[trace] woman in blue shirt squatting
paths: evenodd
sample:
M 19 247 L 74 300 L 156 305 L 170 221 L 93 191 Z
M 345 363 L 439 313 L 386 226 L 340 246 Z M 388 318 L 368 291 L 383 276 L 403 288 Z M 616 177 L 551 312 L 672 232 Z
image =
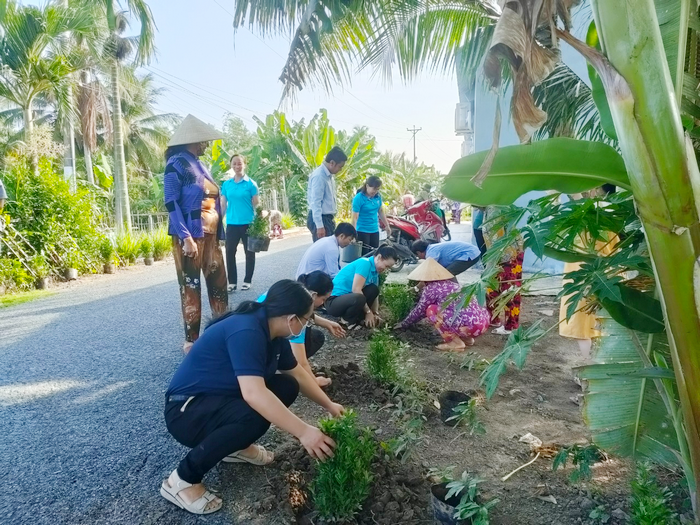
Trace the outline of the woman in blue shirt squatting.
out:
M 385 272 L 395 264 L 398 256 L 396 250 L 389 246 L 382 246 L 377 251 L 375 257 L 361 258 L 345 266 L 333 280 L 333 290 L 331 296 L 326 302 L 326 310 L 330 315 L 344 319 L 350 325 L 356 325 L 361 323 L 370 328 L 375 327 L 379 321 L 378 310 L 379 282 L 379 274 Z
M 322 331 L 306 326 L 298 336 L 290 340 L 291 347 L 295 358 L 299 364 L 322 388 L 331 383 L 331 379 L 323 376 L 315 376 L 308 361 L 308 359 L 317 353 L 325 342 L 325 337 Z M 320 308 L 330 296 L 333 288 L 333 282 L 328 274 L 318 270 L 307 274 L 303 274 L 298 277 L 298 281 L 303 284 L 312 296 L 314 309 Z M 328 329 L 337 339 L 345 336 L 345 330 L 337 323 L 314 314 L 311 321 L 316 325 Z M 258 302 L 264 301 L 267 296 L 267 292 L 258 297 Z
M 389 238 L 391 234 L 391 230 L 386 218 L 381 195 L 379 193 L 382 182 L 378 176 L 371 176 L 367 178 L 365 183 L 352 200 L 352 225 L 356 227 L 357 233 L 357 240 L 363 243 L 362 256 L 379 246 L 379 222 L 380 218 Z
M 202 273 L 206 281 L 211 310 L 215 317 L 222 314 L 228 309 L 225 267 L 219 243 L 224 237 L 219 195 L 219 188 L 199 158 L 207 148 L 209 141 L 219 139 L 223 136 L 213 128 L 189 114 L 172 136 L 165 154 L 166 164 L 164 175 L 164 196 L 165 206 L 169 214 L 169 226 L 168 233 L 172 236 L 174 261 L 179 284 L 185 332 L 184 353 L 188 352 L 194 342 L 199 336 L 201 320 L 201 281 Z
M 255 465 L 266 465 L 274 461 L 274 454 L 255 444 L 267 431 L 272 424 L 296 437 L 312 457 L 321 460 L 332 457 L 335 442 L 316 427 L 305 422 L 289 410 L 299 392 L 325 409 L 335 418 L 344 412 L 344 407 L 331 401 L 314 380 L 297 362 L 292 352 L 289 340 L 299 335 L 313 317 L 313 298 L 301 283 L 283 279 L 272 286 L 263 302 L 244 301 L 233 311 L 213 321 L 207 328 L 177 369 L 166 392 L 165 419 L 168 431 L 180 443 L 191 449 L 178 466 L 161 485 L 160 494 L 179 507 L 195 514 L 208 514 L 221 509 L 222 501 L 202 485 L 203 476 L 220 462 L 246 462 Z
M 246 266 L 244 281 L 241 290 L 249 290 L 255 267 L 255 252 L 249 251 L 247 246 L 248 236 L 247 231 L 255 216 L 255 208 L 259 204 L 258 188 L 257 184 L 245 174 L 245 161 L 239 154 L 231 156 L 231 167 L 235 175 L 223 183 L 221 192 L 222 210 L 226 217 L 226 256 L 228 272 L 228 291 L 233 293 L 237 288 L 237 275 L 236 254 L 239 243 L 242 242 L 245 254 Z

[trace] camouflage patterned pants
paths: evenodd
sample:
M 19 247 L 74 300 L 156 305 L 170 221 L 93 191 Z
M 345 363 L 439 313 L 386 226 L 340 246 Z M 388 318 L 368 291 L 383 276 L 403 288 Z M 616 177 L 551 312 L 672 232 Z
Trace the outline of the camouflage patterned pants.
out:
M 228 301 L 226 272 L 222 252 L 215 234 L 205 234 L 204 238 L 195 239 L 198 249 L 197 257 L 185 257 L 178 237 L 173 235 L 173 252 L 180 291 L 186 342 L 194 342 L 199 337 L 201 321 L 201 279 L 202 273 L 206 282 L 210 305 L 213 316 L 217 317 L 226 312 L 228 308 Z

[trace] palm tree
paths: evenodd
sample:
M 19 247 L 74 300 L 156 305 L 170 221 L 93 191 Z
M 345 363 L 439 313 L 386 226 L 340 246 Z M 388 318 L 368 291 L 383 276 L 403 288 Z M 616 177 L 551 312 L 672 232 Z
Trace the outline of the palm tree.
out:
M 18 106 L 23 111 L 24 141 L 31 144 L 35 120 L 35 101 L 42 96 L 49 98 L 58 110 L 63 112 L 70 111 L 70 98 L 71 88 L 70 75 L 82 68 L 82 57 L 65 46 L 65 37 L 70 34 L 88 34 L 94 29 L 91 17 L 85 11 L 51 4 L 41 8 L 30 6 L 19 6 L 12 2 L 7 4 L 0 37 L 0 96 Z M 34 170 L 38 165 L 38 157 L 35 151 L 30 159 Z

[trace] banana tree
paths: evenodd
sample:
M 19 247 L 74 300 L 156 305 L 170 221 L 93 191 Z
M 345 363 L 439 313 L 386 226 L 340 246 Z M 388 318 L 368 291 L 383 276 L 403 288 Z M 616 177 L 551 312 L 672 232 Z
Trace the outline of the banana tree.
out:
M 666 330 L 683 416 L 682 428 L 687 436 L 689 461 L 693 469 L 689 476 L 691 499 L 697 517 L 698 491 L 700 484 L 700 352 L 700 324 L 698 292 L 700 273 L 696 261 L 700 253 L 700 214 L 699 210 L 700 174 L 690 138 L 684 134 L 681 110 L 691 115 L 691 122 L 698 118 L 696 82 L 693 76 L 697 59 L 695 48 L 686 50 L 687 41 L 697 42 L 697 33 L 689 28 L 699 28 L 697 7 L 689 1 L 643 0 L 634 3 L 593 0 L 592 5 L 601 51 L 575 39 L 568 31 L 554 28 L 553 19 L 545 14 L 565 6 L 563 2 L 521 2 L 525 9 L 518 14 L 506 6 L 499 22 L 501 39 L 494 42 L 491 65 L 497 64 L 498 53 L 508 50 L 503 56 L 511 62 L 515 79 L 514 120 L 525 142 L 529 139 L 529 133 L 540 125 L 546 116 L 534 104 L 530 94 L 533 80 L 527 73 L 529 69 L 549 67 L 550 55 L 532 38 L 534 26 L 528 27 L 524 21 L 545 21 L 554 36 L 565 40 L 584 55 L 594 69 L 605 94 L 605 105 L 599 105 L 600 113 L 609 112 L 651 254 L 666 325 Z M 455 185 L 456 179 L 486 174 L 491 166 L 486 161 L 486 169 L 463 171 L 457 165 L 447 186 L 448 197 L 463 198 L 479 190 L 467 185 Z M 567 178 L 573 160 L 559 159 L 558 174 L 561 179 Z M 524 144 L 517 153 L 525 159 L 530 153 Z M 523 38 L 511 38 L 509 46 L 505 38 L 509 31 Z M 478 186 L 482 177 L 472 180 Z

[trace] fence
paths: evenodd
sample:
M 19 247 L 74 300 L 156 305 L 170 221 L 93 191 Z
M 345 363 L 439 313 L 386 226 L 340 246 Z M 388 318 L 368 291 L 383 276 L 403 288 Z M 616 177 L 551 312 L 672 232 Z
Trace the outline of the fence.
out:
M 158 213 L 138 214 L 131 214 L 132 222 L 132 229 L 136 231 L 152 231 L 168 225 L 168 212 L 156 212 Z

